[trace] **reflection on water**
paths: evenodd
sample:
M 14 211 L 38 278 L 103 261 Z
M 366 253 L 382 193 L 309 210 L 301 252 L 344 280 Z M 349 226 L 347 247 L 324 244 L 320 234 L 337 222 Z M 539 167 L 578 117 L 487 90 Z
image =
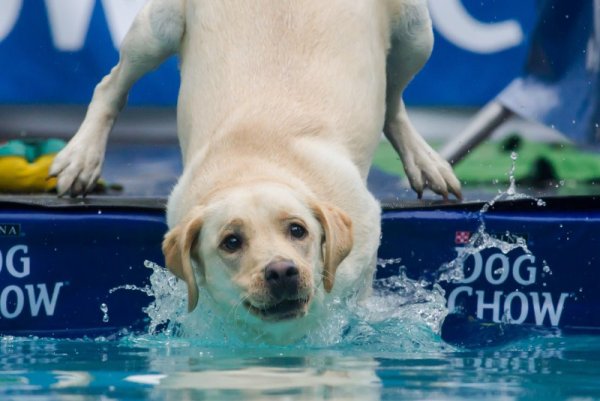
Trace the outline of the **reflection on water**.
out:
M 73 400 L 85 400 L 102 395 L 106 399 L 154 399 L 158 400 L 217 399 L 268 399 L 331 400 L 379 400 L 381 383 L 376 374 L 377 362 L 371 356 L 351 356 L 343 352 L 291 349 L 244 349 L 235 350 L 206 348 L 186 342 L 158 336 L 130 337 L 116 342 L 39 340 L 31 339 L 3 339 L 0 346 L 2 350 L 0 381 L 0 394 L 18 399 L 27 399 L 27 396 L 44 395 L 42 399 Z
M 126 378 L 127 381 L 152 385 L 152 399 L 219 399 L 285 399 L 308 400 L 379 400 L 381 383 L 375 372 L 377 364 L 373 358 L 329 355 L 284 355 L 280 353 L 272 356 L 248 357 L 241 359 L 246 366 L 239 366 L 240 358 L 224 358 L 225 366 L 221 366 L 222 360 L 208 365 L 217 365 L 212 369 L 196 361 L 199 365 L 197 370 L 175 372 L 158 375 L 133 375 Z
M 134 336 L 114 341 L 80 340 L 76 341 L 10 338 L 0 340 L 0 400 L 78 401 L 103 400 L 340 400 L 452 399 L 463 398 L 502 400 L 512 399 L 529 400 L 599 399 L 600 395 L 600 339 L 596 336 L 540 335 L 499 347 L 474 350 L 459 350 L 446 347 L 437 339 L 429 349 L 385 351 L 384 347 L 368 350 L 348 344 L 334 348 L 266 347 L 232 349 L 203 346 L 196 341 L 169 338 L 163 335 Z
M 449 348 L 439 338 L 439 328 L 445 312 L 443 295 L 436 290 L 428 290 L 420 284 L 404 277 L 379 281 L 376 292 L 365 305 L 339 305 L 331 310 L 328 322 L 301 342 L 292 346 L 278 347 L 258 343 L 250 345 L 241 341 L 226 321 L 184 314 L 167 324 L 160 316 L 178 316 L 179 306 L 185 311 L 185 294 L 175 281 L 159 280 L 165 269 L 149 264 L 155 270 L 160 285 L 151 289 L 158 298 L 148 311 L 155 320 L 153 325 L 155 332 L 161 326 L 167 330 L 117 339 L 59 340 L 3 337 L 0 342 L 0 399 L 9 394 L 16 400 L 38 395 L 41 400 L 86 400 L 101 396 L 108 400 L 125 400 L 136 399 L 169 400 L 379 400 L 384 385 L 380 377 L 381 361 L 421 353 L 441 353 Z

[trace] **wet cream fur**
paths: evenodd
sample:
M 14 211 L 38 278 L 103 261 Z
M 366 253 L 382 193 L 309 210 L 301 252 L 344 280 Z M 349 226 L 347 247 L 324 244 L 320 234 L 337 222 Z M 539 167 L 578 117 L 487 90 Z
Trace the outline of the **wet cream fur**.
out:
M 434 40 L 425 0 L 150 0 L 138 15 L 122 45 L 119 64 L 97 85 L 82 127 L 56 159 L 50 173 L 58 177 L 58 193 L 80 195 L 90 191 L 100 174 L 108 135 L 133 83 L 169 56 L 178 52 L 181 62 L 181 84 L 178 102 L 178 133 L 184 165 L 183 173 L 169 198 L 167 210 L 168 231 L 163 248 L 169 269 L 188 284 L 190 310 L 198 301 L 198 286 L 204 286 L 225 314 L 238 307 L 240 321 L 258 331 L 273 332 L 274 338 L 291 340 L 300 337 L 318 322 L 332 298 L 365 297 L 371 286 L 380 234 L 380 205 L 367 189 L 366 179 L 382 130 L 399 154 L 412 187 L 421 195 L 426 186 L 446 198 L 450 192 L 460 197 L 460 186 L 449 165 L 428 146 L 411 124 L 401 99 L 404 88 L 429 58 Z M 267 262 L 280 258 L 291 259 L 300 266 L 301 290 L 312 295 L 305 315 L 286 322 L 265 322 L 239 305 L 248 296 L 261 303 L 261 270 Z M 238 261 L 228 260 L 218 248 L 221 229 L 236 220 L 253 240 Z M 301 218 L 310 235 L 301 246 L 286 236 L 282 215 Z

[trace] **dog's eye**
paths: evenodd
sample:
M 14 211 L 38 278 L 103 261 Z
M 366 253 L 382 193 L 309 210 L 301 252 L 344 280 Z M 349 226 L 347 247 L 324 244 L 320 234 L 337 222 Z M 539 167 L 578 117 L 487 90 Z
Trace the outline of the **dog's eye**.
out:
M 289 231 L 291 236 L 296 239 L 301 239 L 305 238 L 307 234 L 307 230 L 302 226 L 301 225 L 296 223 L 292 223 L 289 227 Z
M 226 251 L 226 252 L 233 253 L 238 251 L 242 247 L 243 243 L 243 241 L 241 237 L 237 235 L 232 234 L 227 236 L 221 241 L 220 248 Z

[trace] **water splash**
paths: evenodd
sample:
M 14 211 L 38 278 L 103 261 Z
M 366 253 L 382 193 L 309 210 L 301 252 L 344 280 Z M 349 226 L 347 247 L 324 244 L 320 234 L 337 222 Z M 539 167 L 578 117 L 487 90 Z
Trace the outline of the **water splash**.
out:
M 412 351 L 446 347 L 439 338 L 440 325 L 446 313 L 444 292 L 439 285 L 430 290 L 423 282 L 412 280 L 404 275 L 375 281 L 373 295 L 365 302 L 335 299 L 327 308 L 325 315 L 318 327 L 310 332 L 291 347 L 312 349 L 321 347 L 344 349 L 360 345 L 363 350 L 368 349 L 383 352 L 387 350 Z M 192 313 L 187 313 L 186 286 L 170 274 L 166 269 L 151 261 L 145 261 L 144 266 L 152 270 L 149 285 L 145 287 L 121 286 L 112 290 L 136 290 L 152 296 L 154 300 L 144 310 L 150 320 L 147 336 L 134 336 L 129 340 L 143 343 L 148 341 L 175 342 L 180 345 L 191 344 L 220 348 L 231 347 L 266 346 L 262 341 L 235 324 L 231 317 L 214 311 L 211 305 L 209 293 L 200 287 L 200 303 Z M 400 263 L 399 259 L 380 261 L 386 263 Z
M 108 307 L 106 303 L 102 303 L 100 306 L 100 310 L 103 314 L 102 320 L 104 323 L 108 323 L 109 322 Z
M 399 275 L 377 280 L 373 283 L 376 290 L 373 297 L 368 300 L 366 309 L 371 319 L 385 320 L 390 317 L 394 317 L 400 320 L 416 320 L 428 327 L 435 333 L 439 335 L 442 322 L 447 313 L 445 297 L 445 291 L 436 282 L 432 285 L 426 280 L 414 280 L 407 277 L 405 272 L 401 271 Z
M 486 231 L 485 215 L 495 203 L 501 200 L 515 200 L 528 199 L 534 201 L 538 207 L 545 207 L 547 203 L 543 200 L 517 191 L 515 175 L 516 167 L 518 156 L 517 152 L 512 152 L 510 157 L 511 159 L 511 167 L 508 173 L 509 177 L 509 187 L 504 191 L 502 191 L 491 200 L 485 203 L 479 212 L 479 225 L 476 233 L 472 235 L 464 247 L 458 249 L 458 254 L 456 258 L 440 267 L 437 282 L 445 281 L 448 282 L 459 282 L 464 279 L 464 265 L 466 260 L 471 256 L 477 255 L 487 249 L 499 249 L 503 254 L 507 254 L 512 251 L 519 249 L 526 254 L 532 254 L 528 247 L 525 239 L 518 236 L 507 231 L 500 237 L 491 234 Z M 551 269 L 546 265 L 548 271 Z
M 543 264 L 542 271 L 547 274 L 550 275 L 552 275 L 553 274 L 551 269 L 547 263 L 547 261 L 545 260 L 543 260 L 542 263 Z
M 379 349 L 412 350 L 428 347 L 438 348 L 444 345 L 439 339 L 440 327 L 447 313 L 445 294 L 439 283 L 444 281 L 455 282 L 464 278 L 464 264 L 468 257 L 477 255 L 485 249 L 496 248 L 506 254 L 518 248 L 530 255 L 525 239 L 507 232 L 499 238 L 486 232 L 484 216 L 498 200 L 533 199 L 540 206 L 545 206 L 544 201 L 517 192 L 515 177 L 517 154 L 513 152 L 511 156 L 512 166 L 509 172 L 510 186 L 484 205 L 480 211 L 480 225 L 477 231 L 470 239 L 466 246 L 460 249 L 457 258 L 441 267 L 438 276 L 431 282 L 424 280 L 413 280 L 405 274 L 406 268 L 401 265 L 401 258 L 379 259 L 378 266 L 399 265 L 400 275 L 374 281 L 374 294 L 361 304 L 353 300 L 335 300 L 328 306 L 327 315 L 318 328 L 310 333 L 295 346 L 304 347 L 351 347 L 357 345 Z M 144 266 L 152 270 L 149 285 L 144 287 L 129 285 L 113 288 L 111 293 L 117 290 L 138 290 L 155 298 L 144 310 L 150 320 L 148 335 L 185 342 L 199 342 L 203 345 L 219 347 L 247 347 L 249 335 L 233 322 L 233 315 L 225 316 L 211 309 L 211 295 L 200 287 L 200 303 L 194 312 L 188 314 L 186 310 L 186 286 L 164 268 L 151 261 L 145 261 Z M 260 344 L 260 339 L 252 338 L 256 344 Z
M 150 305 L 143 310 L 150 319 L 149 333 L 153 334 L 157 332 L 159 328 L 164 327 L 164 332 L 169 335 L 176 331 L 176 325 L 185 313 L 187 300 L 186 299 L 187 289 L 184 283 L 171 274 L 168 270 L 150 261 L 145 260 L 143 265 L 153 271 L 150 277 L 150 285 L 145 288 L 147 294 L 156 298 Z
M 478 258 L 481 263 L 481 252 L 488 249 L 498 249 L 505 255 L 513 251 L 518 250 L 524 254 L 534 256 L 528 247 L 526 239 L 507 231 L 502 235 L 493 235 L 486 231 L 485 215 L 498 200 L 511 200 L 528 199 L 533 200 L 538 207 L 545 207 L 546 203 L 542 200 L 517 191 L 515 176 L 517 153 L 511 152 L 512 165 L 509 174 L 510 184 L 506 190 L 501 192 L 490 201 L 485 203 L 479 212 L 479 225 L 476 232 L 463 247 L 457 249 L 457 257 L 453 260 L 442 265 L 438 271 L 436 283 L 443 282 L 459 283 L 465 280 L 465 262 L 469 257 Z M 504 310 L 501 319 L 501 323 L 508 324 L 512 322 L 510 310 Z M 544 275 L 552 275 L 552 270 L 544 259 L 542 271 Z M 496 275 L 501 275 L 505 273 L 503 267 L 492 272 Z
M 515 174 L 516 170 L 516 164 L 518 157 L 518 153 L 514 152 L 511 152 L 511 167 L 508 173 L 509 179 L 509 187 L 505 191 L 501 191 L 491 200 L 485 203 L 480 212 L 483 216 L 498 200 L 516 200 L 527 199 L 535 201 L 537 206 L 542 207 L 546 206 L 545 200 L 531 196 L 517 191 Z
M 388 266 L 389 265 L 396 265 L 401 263 L 402 259 L 403 258 L 395 258 L 383 259 L 379 258 L 377 261 L 377 267 L 384 268 Z

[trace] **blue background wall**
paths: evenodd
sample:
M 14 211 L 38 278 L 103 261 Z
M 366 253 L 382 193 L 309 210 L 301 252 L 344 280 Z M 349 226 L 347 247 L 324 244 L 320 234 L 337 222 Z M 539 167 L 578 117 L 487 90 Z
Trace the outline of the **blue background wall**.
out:
M 121 33 L 144 0 L 1 0 L 0 9 L 0 104 L 84 104 L 89 102 L 94 86 L 116 62 L 118 57 L 117 49 Z M 478 106 L 492 98 L 521 72 L 527 48 L 527 37 L 533 26 L 535 11 L 535 0 L 430 0 L 436 36 L 434 53 L 429 63 L 413 82 L 406 93 L 407 102 L 412 105 L 431 106 Z M 172 105 L 176 102 L 178 81 L 177 60 L 173 58 L 155 72 L 144 78 L 134 87 L 128 104 L 139 105 Z M 75 25 L 81 26 L 75 45 L 65 46 L 61 42 L 59 31 Z M 54 19 L 50 18 L 50 8 L 54 11 Z

